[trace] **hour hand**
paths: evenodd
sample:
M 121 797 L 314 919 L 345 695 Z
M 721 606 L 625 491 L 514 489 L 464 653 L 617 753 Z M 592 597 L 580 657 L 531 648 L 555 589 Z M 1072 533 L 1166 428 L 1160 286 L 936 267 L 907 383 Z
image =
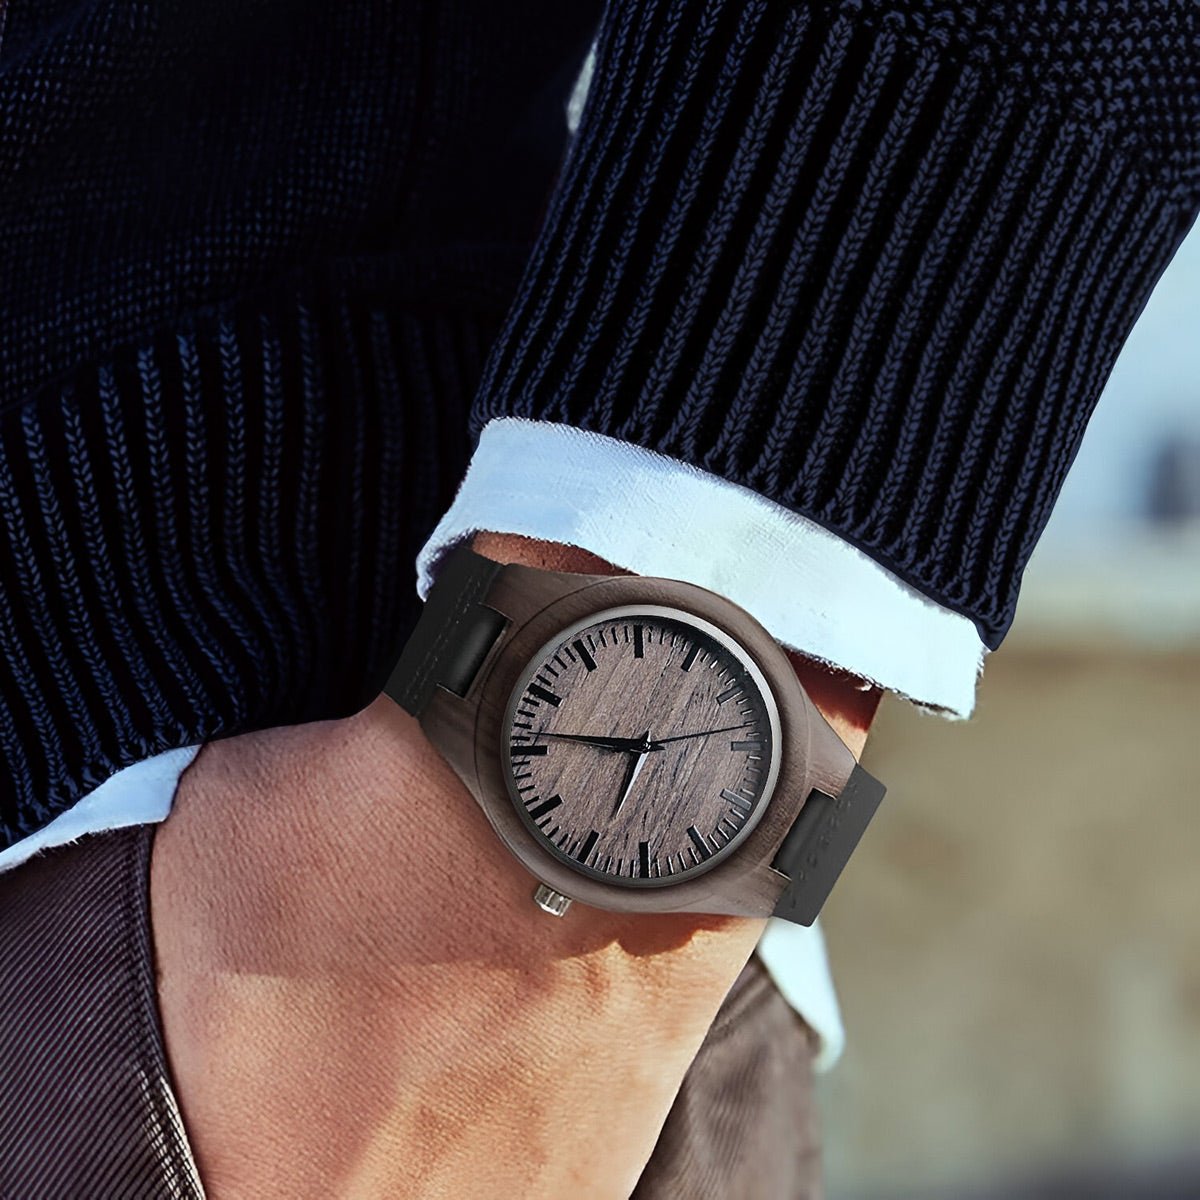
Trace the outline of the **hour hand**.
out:
M 644 739 L 612 737 L 539 731 L 533 736 L 574 741 L 609 749 L 639 754 L 660 748 L 657 744 L 649 743 Z
M 650 749 L 654 748 L 648 730 L 642 737 L 643 745 L 643 750 L 637 754 L 633 761 L 622 790 L 611 815 L 613 819 L 619 814 L 646 760 L 646 756 Z

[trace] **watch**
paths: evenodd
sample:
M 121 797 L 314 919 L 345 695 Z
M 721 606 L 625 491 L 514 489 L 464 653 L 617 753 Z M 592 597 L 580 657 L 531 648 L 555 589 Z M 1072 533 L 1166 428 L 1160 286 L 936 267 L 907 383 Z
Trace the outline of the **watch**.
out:
M 780 918 L 811 925 L 884 794 L 884 787 L 861 767 L 809 698 L 783 649 L 749 613 L 723 595 L 683 581 L 643 576 L 569 573 L 493 561 L 461 543 L 446 557 L 384 691 L 412 715 L 474 797 L 502 842 L 537 881 L 532 897 L 545 911 L 561 917 L 573 900 L 621 912 L 693 912 Z

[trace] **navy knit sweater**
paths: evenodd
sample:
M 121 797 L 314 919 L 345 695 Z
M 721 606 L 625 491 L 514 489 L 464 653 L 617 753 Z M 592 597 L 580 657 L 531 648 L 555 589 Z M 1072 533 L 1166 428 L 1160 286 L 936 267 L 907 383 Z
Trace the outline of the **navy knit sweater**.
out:
M 377 695 L 414 619 L 413 556 L 454 491 L 483 421 L 512 414 L 569 422 L 646 445 L 747 485 L 832 529 L 999 642 L 1012 618 L 1019 579 L 1122 341 L 1200 205 L 1200 20 L 1192 0 L 1044 0 L 989 4 L 926 0 L 611 0 L 606 10 L 584 0 L 205 0 L 8 0 L 0 27 L 0 846 L 40 826 L 124 765 L 162 750 L 255 728 L 349 715 Z M 599 21 L 599 62 L 579 135 L 565 155 L 562 105 Z

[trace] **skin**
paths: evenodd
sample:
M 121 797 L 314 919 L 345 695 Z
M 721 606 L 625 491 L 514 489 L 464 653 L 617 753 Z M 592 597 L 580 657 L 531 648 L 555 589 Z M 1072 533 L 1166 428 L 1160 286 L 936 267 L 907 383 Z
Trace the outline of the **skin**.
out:
M 501 847 L 477 806 L 410 716 L 383 696 L 350 719 L 270 729 L 208 743 L 182 777 L 172 814 L 156 834 L 151 896 L 163 1035 L 184 1122 L 210 1200 L 318 1197 L 459 1199 L 470 1194 L 544 1200 L 627 1198 L 652 1150 L 681 1080 L 718 1008 L 763 930 L 762 920 L 698 915 L 623 915 L 575 905 L 563 921 L 545 917 L 530 902 L 531 879 Z M 813 699 L 857 755 L 880 697 L 854 679 L 791 656 Z M 475 536 L 476 550 L 493 557 L 557 570 L 616 572 L 587 551 L 486 532 Z

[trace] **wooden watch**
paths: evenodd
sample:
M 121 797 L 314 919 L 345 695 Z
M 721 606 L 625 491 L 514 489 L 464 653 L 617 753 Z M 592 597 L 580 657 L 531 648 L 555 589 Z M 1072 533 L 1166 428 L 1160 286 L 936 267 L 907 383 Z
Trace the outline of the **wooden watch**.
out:
M 414 716 L 480 805 L 500 839 L 538 882 L 533 897 L 545 911 L 562 916 L 573 900 L 619 911 L 720 913 L 812 923 L 884 794 L 811 702 L 782 648 L 748 612 L 715 592 L 674 579 L 567 573 L 496 562 L 461 544 L 445 559 L 416 626 L 384 691 Z

